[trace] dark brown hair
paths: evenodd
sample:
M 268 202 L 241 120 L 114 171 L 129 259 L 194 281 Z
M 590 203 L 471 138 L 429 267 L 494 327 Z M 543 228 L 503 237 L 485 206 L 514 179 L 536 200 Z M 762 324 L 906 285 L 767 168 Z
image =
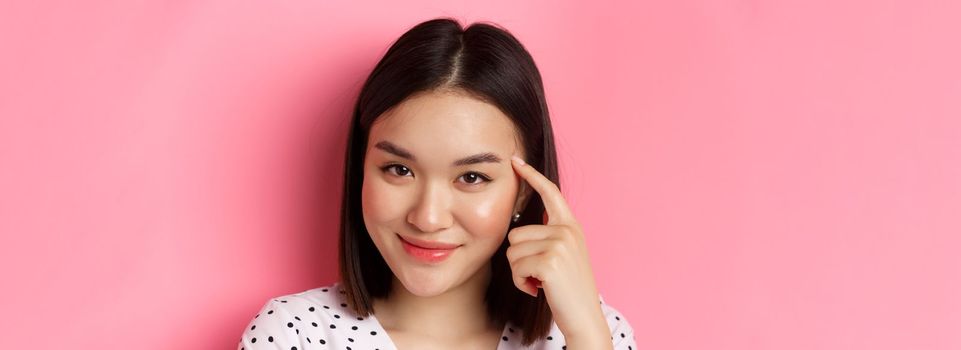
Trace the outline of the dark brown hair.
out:
M 373 298 L 387 297 L 392 281 L 392 273 L 367 232 L 362 215 L 361 192 L 364 173 L 363 167 L 370 128 L 377 118 L 415 93 L 444 89 L 463 91 L 497 107 L 510 118 L 523 144 L 527 162 L 560 187 L 553 135 L 540 74 L 530 54 L 512 34 L 494 24 L 476 23 L 464 29 L 455 19 L 439 18 L 418 24 L 397 39 L 374 68 L 360 91 L 352 116 L 346 150 L 339 247 L 340 276 L 350 308 L 360 316 L 369 316 L 373 311 Z M 486 293 L 487 310 L 491 321 L 503 326 L 508 320 L 523 331 L 523 343 L 527 345 L 547 336 L 551 325 L 552 315 L 542 291 L 536 299 L 514 287 L 510 266 L 505 253 L 509 243 L 506 238 L 491 259 L 492 278 Z M 508 229 L 531 224 L 543 224 L 545 215 L 543 201 L 533 192 L 516 223 L 512 221 Z

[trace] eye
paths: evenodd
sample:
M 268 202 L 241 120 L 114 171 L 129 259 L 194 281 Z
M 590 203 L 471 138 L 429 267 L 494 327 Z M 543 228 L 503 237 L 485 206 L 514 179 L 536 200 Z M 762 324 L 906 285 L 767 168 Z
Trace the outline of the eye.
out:
M 388 173 L 395 176 L 405 177 L 412 174 L 411 170 L 407 167 L 400 164 L 389 164 L 380 168 L 384 173 Z M 490 177 L 482 173 L 476 172 L 469 172 L 459 177 L 463 178 L 465 183 L 469 185 L 478 185 L 492 180 Z
M 390 164 L 380 168 L 384 172 L 391 172 L 391 169 L 396 169 L 396 171 L 392 174 L 403 177 L 407 174 L 411 173 L 410 169 L 405 166 L 398 164 Z
M 468 172 L 460 177 L 465 179 L 466 183 L 473 185 L 476 185 L 482 183 L 478 181 L 490 182 L 491 181 L 490 177 L 480 173 L 474 172 Z

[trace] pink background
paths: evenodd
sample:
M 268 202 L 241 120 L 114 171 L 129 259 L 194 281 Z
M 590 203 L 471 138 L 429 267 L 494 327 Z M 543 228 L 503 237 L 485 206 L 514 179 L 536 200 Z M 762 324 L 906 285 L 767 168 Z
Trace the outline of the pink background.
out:
M 641 349 L 961 349 L 961 7 L 957 1 L 661 1 L 585 5 L 552 1 L 470 2 L 428 1 L 398 2 L 210 1 L 4 1 L 0 7 L 0 261 L 3 276 L 0 348 L 233 348 L 249 319 L 268 298 L 330 283 L 336 278 L 335 237 L 348 112 L 363 79 L 394 38 L 419 21 L 444 15 L 467 21 L 490 20 L 506 26 L 530 49 L 543 74 L 557 136 L 564 192 L 586 233 L 601 294 L 631 320 Z

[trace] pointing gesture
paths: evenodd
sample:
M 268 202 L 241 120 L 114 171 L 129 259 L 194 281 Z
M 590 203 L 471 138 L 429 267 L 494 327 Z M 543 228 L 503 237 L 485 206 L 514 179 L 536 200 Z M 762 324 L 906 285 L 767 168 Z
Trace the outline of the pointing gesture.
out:
M 514 284 L 521 290 L 536 297 L 540 288 L 544 290 L 545 296 L 554 316 L 554 321 L 570 344 L 590 344 L 590 348 L 611 348 L 610 331 L 602 313 L 582 229 L 574 217 L 558 187 L 549 179 L 515 155 L 512 160 L 512 165 L 517 174 L 536 191 L 543 201 L 548 219 L 546 225 L 529 225 L 513 228 L 508 234 L 509 245 L 506 254 L 512 270 Z

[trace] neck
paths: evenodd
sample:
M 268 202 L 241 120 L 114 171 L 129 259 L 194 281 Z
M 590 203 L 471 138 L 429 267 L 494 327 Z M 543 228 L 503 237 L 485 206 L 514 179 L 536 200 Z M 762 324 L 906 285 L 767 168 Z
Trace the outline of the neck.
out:
M 485 294 L 490 281 L 490 264 L 488 263 L 462 284 L 435 296 L 423 297 L 411 294 L 395 276 L 392 283 L 391 291 L 386 299 L 375 300 L 376 317 L 385 329 L 428 336 L 435 336 L 444 338 L 465 336 L 490 331 L 494 326 L 490 323 L 485 302 Z

